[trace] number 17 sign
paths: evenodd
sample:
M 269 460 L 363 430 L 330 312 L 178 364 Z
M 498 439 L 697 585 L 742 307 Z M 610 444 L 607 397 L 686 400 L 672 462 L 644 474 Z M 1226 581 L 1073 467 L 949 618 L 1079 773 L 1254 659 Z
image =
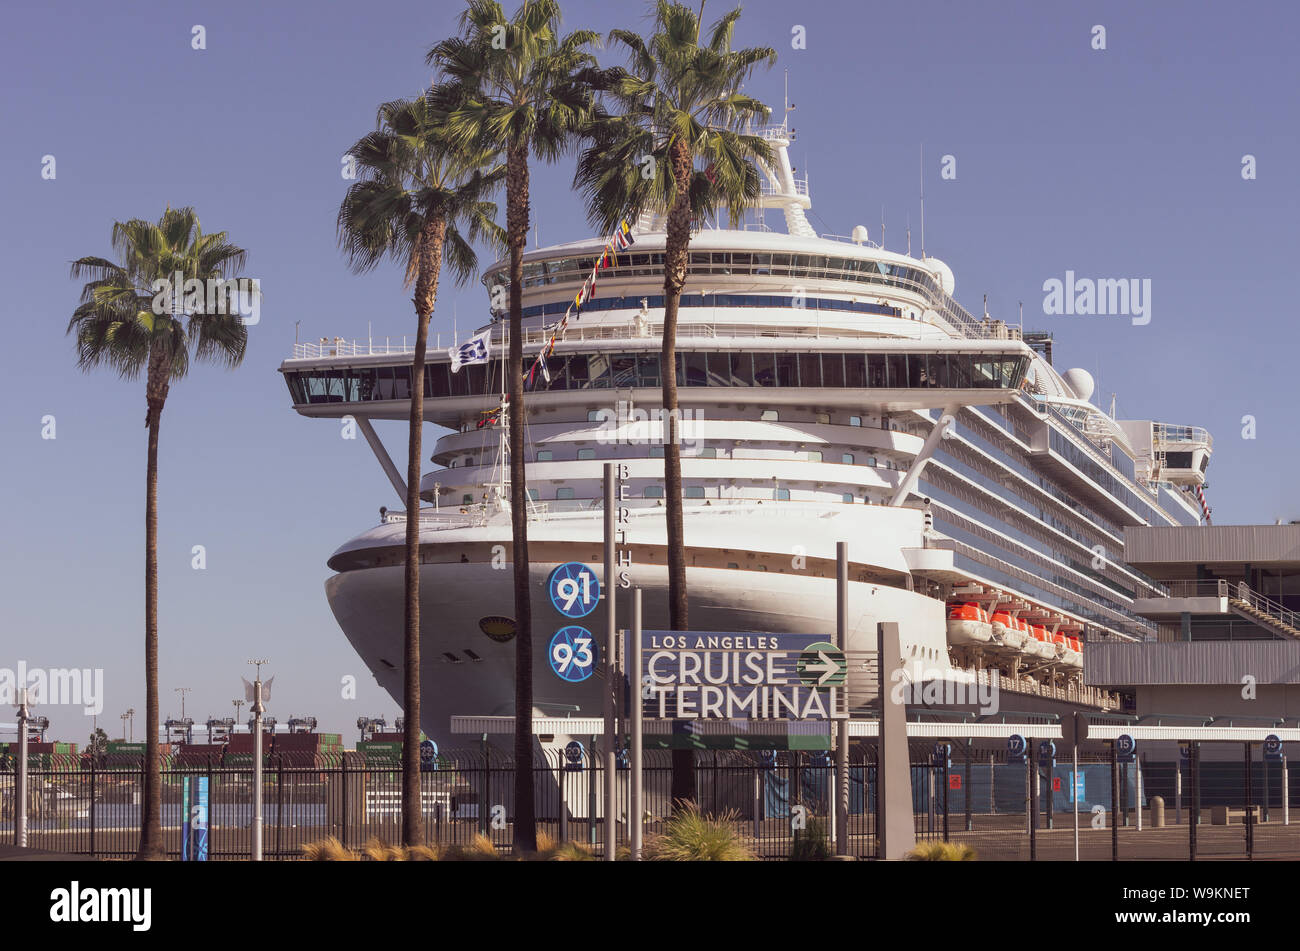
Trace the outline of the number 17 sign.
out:
M 570 562 L 559 565 L 551 574 L 548 581 L 548 592 L 553 605 L 560 614 L 572 619 L 582 618 L 592 613 L 598 605 L 600 597 L 600 583 L 590 567 L 582 563 Z

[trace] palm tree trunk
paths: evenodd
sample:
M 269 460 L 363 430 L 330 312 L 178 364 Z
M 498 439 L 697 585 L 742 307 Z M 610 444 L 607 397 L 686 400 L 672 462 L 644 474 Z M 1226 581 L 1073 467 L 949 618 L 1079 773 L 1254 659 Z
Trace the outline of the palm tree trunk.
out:
M 536 826 L 534 794 L 532 717 L 533 703 L 533 650 L 527 529 L 527 492 L 525 468 L 525 421 L 522 336 L 522 258 L 529 222 L 529 174 L 526 146 L 511 146 L 507 156 L 507 236 L 509 248 L 509 348 L 507 364 L 512 536 L 516 638 L 514 761 L 515 765 L 513 842 L 516 853 L 536 851 Z
M 159 745 L 158 648 L 157 486 L 158 478 L 158 443 L 161 414 L 167 393 L 169 368 L 161 347 L 154 347 L 148 367 L 147 394 L 148 457 L 147 462 L 145 570 L 146 604 L 145 674 L 146 678 L 144 781 L 144 794 L 142 798 L 141 833 L 136 860 L 160 860 L 165 858 L 161 827 L 161 767 Z
M 407 471 L 404 643 L 404 724 L 402 770 L 402 841 L 405 846 L 422 845 L 424 838 L 420 759 L 421 662 L 420 597 L 420 494 L 425 364 L 429 324 L 435 305 L 446 225 L 444 217 L 436 216 L 429 221 L 421 235 L 414 300 L 418 321 L 410 384 L 411 398 Z
M 693 169 L 692 157 L 685 142 L 679 139 L 669 148 L 676 195 L 668 216 L 664 263 L 664 324 L 661 355 L 662 399 L 666 427 L 664 453 L 670 629 L 678 631 L 689 630 L 683 519 L 678 393 L 676 374 L 676 335 L 680 299 L 686 278 L 690 228 L 689 184 Z M 672 755 L 672 774 L 671 795 L 674 804 L 695 800 L 693 753 L 688 749 L 674 749 Z

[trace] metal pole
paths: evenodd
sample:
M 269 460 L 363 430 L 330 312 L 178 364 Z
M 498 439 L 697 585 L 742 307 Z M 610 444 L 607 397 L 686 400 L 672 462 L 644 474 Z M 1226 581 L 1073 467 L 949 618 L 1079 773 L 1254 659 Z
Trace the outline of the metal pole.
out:
M 1289 788 L 1287 759 L 1284 754 L 1281 763 L 1281 801 L 1283 813 L 1283 825 L 1289 825 Z
M 1136 802 L 1135 800 L 1136 823 L 1136 831 L 1141 832 L 1142 828 L 1143 794 L 1143 774 L 1141 754 L 1135 758 Z
M 641 644 L 642 638 L 642 590 L 638 587 L 633 590 L 633 628 L 631 644 L 626 646 L 630 659 L 629 689 L 631 693 L 631 746 L 630 833 L 631 859 L 639 862 L 643 843 L 643 820 L 644 816 L 643 795 L 643 701 L 641 694 L 642 664 Z
M 262 861 L 262 825 L 263 821 L 262 800 L 262 783 L 263 777 L 262 754 L 262 715 L 264 708 L 262 701 L 262 683 L 259 676 L 254 683 L 254 746 L 252 852 L 252 861 Z
M 835 807 L 833 811 L 835 824 L 834 833 L 837 855 L 844 856 L 849 855 L 849 739 L 847 719 L 836 720 L 836 773 L 838 785 Z M 837 545 L 837 574 L 836 593 L 837 615 L 837 645 L 846 658 L 847 664 L 848 644 L 847 620 L 848 612 L 848 555 L 847 542 L 839 541 Z M 842 689 L 845 693 L 843 700 L 847 712 L 847 675 Z
M 1199 757 L 1199 743 L 1191 742 L 1189 749 L 1189 779 L 1191 786 L 1191 801 L 1189 805 L 1189 859 L 1194 862 L 1197 857 L 1197 833 L 1200 820 Z
M 1119 825 L 1119 801 L 1120 791 L 1116 741 L 1111 741 L 1110 750 L 1112 808 L 1111 813 L 1112 845 L 1112 861 L 1119 861 L 1118 833 Z
M 1077 733 L 1079 729 L 1075 726 L 1075 739 L 1072 746 L 1071 798 L 1073 803 L 1073 830 L 1074 858 L 1076 862 L 1080 861 L 1079 818 L 1079 771 Z
M 27 687 L 19 689 L 19 704 L 17 713 L 19 736 L 19 756 L 17 770 L 17 784 L 15 808 L 15 845 L 20 848 L 27 848 L 28 802 L 28 735 L 27 724 L 30 714 L 28 707 Z
M 1253 789 L 1252 774 L 1252 745 L 1249 741 L 1244 743 L 1245 795 L 1245 807 L 1244 814 L 1246 855 L 1248 859 L 1253 859 L 1253 833 L 1252 810 Z
M 615 822 L 616 768 L 614 719 L 618 674 L 616 651 L 615 576 L 615 494 L 614 463 L 604 463 L 605 588 L 607 627 L 605 643 L 606 647 L 606 677 L 603 708 L 604 726 L 603 742 L 604 750 L 604 833 L 605 837 L 604 860 L 611 862 L 616 859 L 616 826 Z
M 1039 764 L 1035 761 L 1038 754 L 1034 739 L 1029 737 L 1027 741 L 1028 751 L 1027 762 L 1029 766 L 1029 795 L 1030 799 L 1029 820 L 1029 833 L 1030 861 L 1036 861 L 1037 855 L 1037 830 L 1039 815 Z
M 1175 824 L 1181 824 L 1182 794 L 1182 767 L 1181 744 L 1179 747 L 1179 755 L 1175 762 Z

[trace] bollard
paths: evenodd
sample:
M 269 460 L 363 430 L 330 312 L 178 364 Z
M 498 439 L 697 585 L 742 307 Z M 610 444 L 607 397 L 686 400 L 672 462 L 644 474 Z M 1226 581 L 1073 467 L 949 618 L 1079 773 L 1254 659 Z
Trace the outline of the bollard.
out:
M 1165 803 L 1163 797 L 1159 796 L 1153 796 L 1150 800 L 1150 820 L 1152 828 L 1163 828 L 1165 824 Z

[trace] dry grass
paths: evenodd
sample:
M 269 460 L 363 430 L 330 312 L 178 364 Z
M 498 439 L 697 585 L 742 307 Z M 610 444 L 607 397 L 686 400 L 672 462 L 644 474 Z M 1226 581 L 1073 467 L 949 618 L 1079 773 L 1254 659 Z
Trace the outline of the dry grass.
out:
M 961 843 L 934 841 L 919 844 L 906 855 L 908 861 L 973 861 L 977 859 L 977 854 L 971 846 Z
M 644 858 L 651 861 L 751 861 L 755 856 L 734 830 L 733 824 L 739 816 L 732 811 L 716 817 L 703 815 L 695 803 L 687 803 L 678 813 L 667 820 L 664 832 L 647 840 L 643 853 Z
M 330 836 L 324 839 L 302 845 L 303 861 L 359 861 L 361 856 L 345 847 L 335 836 Z

